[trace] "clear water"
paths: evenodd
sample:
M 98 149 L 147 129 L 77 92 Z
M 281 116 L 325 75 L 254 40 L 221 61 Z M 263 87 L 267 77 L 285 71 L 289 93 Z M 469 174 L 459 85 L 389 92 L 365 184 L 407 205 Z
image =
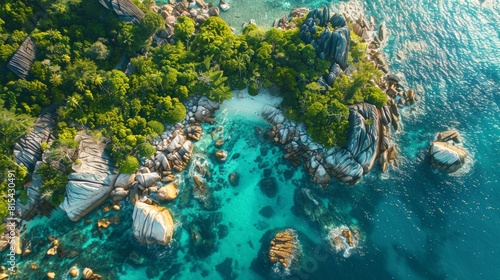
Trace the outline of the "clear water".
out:
M 50 270 L 66 272 L 75 262 L 81 268 L 88 266 L 101 275 L 123 279 L 262 279 L 286 278 L 267 270 L 251 269 L 251 262 L 260 257 L 261 238 L 267 230 L 290 227 L 297 229 L 312 242 L 309 250 L 305 250 L 308 265 L 289 279 L 500 279 L 500 264 L 498 234 L 500 227 L 500 185 L 498 172 L 500 163 L 500 0 L 487 0 L 481 5 L 478 1 L 373 0 L 357 2 L 378 22 L 385 21 L 391 34 L 385 51 L 393 71 L 403 74 L 408 86 L 419 90 L 421 99 L 417 112 L 403 112 L 404 131 L 399 134 L 400 164 L 383 179 L 376 169 L 354 188 L 336 184 L 321 194 L 328 203 L 361 229 L 366 239 L 361 247 L 348 258 L 333 252 L 321 242 L 324 237 L 319 230 L 291 212 L 294 188 L 300 187 L 315 188 L 302 170 L 292 167 L 283 159 L 281 150 L 255 134 L 255 125 L 264 128 L 268 125 L 257 116 L 259 101 L 242 103 L 236 98 L 225 104 L 216 117 L 224 129 L 229 160 L 220 164 L 212 155 L 214 147 L 209 131 L 217 126 L 204 125 L 205 135 L 196 145 L 196 152 L 209 163 L 213 176 L 206 182 L 214 192 L 216 211 L 201 210 L 196 199 L 184 204 L 179 198 L 170 207 L 178 224 L 173 245 L 161 251 L 165 258 L 147 257 L 144 265 L 133 265 L 126 259 L 134 247 L 130 229 L 132 208 L 128 207 L 117 213 L 96 211 L 87 217 L 91 224 L 81 221 L 73 225 L 62 213 L 55 213 L 50 222 L 42 218 L 26 232 L 34 240 L 57 234 L 69 251 L 73 247 L 81 254 L 75 258 L 42 257 L 48 248 L 47 243 L 34 246 L 34 253 L 19 260 L 21 270 L 28 272 L 23 279 L 40 279 Z M 442 174 L 429 167 L 427 149 L 436 132 L 452 128 L 458 129 L 471 156 L 466 166 L 453 175 Z M 232 8 L 221 16 L 236 27 L 253 17 L 259 25 L 265 26 L 288 11 L 281 6 L 282 2 L 227 0 Z M 192 250 L 189 229 L 192 224 L 205 226 L 220 234 L 219 226 L 227 226 L 227 236 L 218 239 L 209 257 Z M 257 185 L 267 167 L 280 185 L 277 197 L 271 199 L 262 194 Z M 118 215 L 121 221 L 98 234 L 95 224 L 100 217 Z M 217 272 L 216 266 L 231 257 L 233 275 Z M 227 183 L 227 175 L 237 169 L 241 176 L 239 186 L 233 187 Z M 181 189 L 186 189 L 193 184 L 187 171 L 180 176 Z M 269 220 L 258 214 L 261 208 L 271 205 L 275 213 Z M 315 7 L 325 4 L 340 5 L 346 2 L 305 1 L 304 5 Z M 199 215 L 213 217 L 214 212 L 220 213 L 220 222 L 196 219 Z M 293 180 L 284 180 L 286 170 L 293 170 Z M 40 268 L 34 273 L 29 267 L 33 261 Z M 290 1 L 291 6 L 303 5 L 300 1 Z

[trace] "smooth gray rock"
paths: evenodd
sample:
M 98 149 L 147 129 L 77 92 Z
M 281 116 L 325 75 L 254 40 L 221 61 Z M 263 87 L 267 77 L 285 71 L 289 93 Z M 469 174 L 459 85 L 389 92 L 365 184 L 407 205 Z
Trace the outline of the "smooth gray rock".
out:
M 138 174 L 137 173 L 136 178 L 140 184 L 146 188 L 150 187 L 151 186 L 157 182 L 160 181 L 161 178 L 159 174 L 155 172 L 151 172 L 153 173 Z
M 116 202 L 120 201 L 124 199 L 128 196 L 129 192 L 126 190 L 122 188 L 116 188 L 112 190 L 110 194 L 112 198 L 113 201 Z
M 129 190 L 131 185 L 134 183 L 135 179 L 135 174 L 119 174 L 116 179 L 114 184 L 114 188 L 121 188 L 125 190 Z
M 75 222 L 100 205 L 103 201 L 107 199 L 111 191 L 111 185 L 117 175 L 98 174 L 72 173 L 68 177 L 69 181 L 66 187 L 66 194 L 64 200 L 60 206 L 67 214 L 70 219 Z
M 35 167 L 30 184 L 26 187 L 27 191 L 28 201 L 26 204 L 22 204 L 19 199 L 16 202 L 16 210 L 20 212 L 21 216 L 25 219 L 34 215 L 38 212 L 36 208 L 39 200 L 41 196 L 40 192 L 42 185 L 41 176 L 37 173 L 37 169 L 41 166 L 42 162 L 38 161 L 35 166 Z M 30 212 L 35 211 L 35 214 Z
M 30 132 L 17 141 L 14 147 L 14 157 L 17 163 L 26 166 L 31 173 L 34 170 L 36 162 L 40 160 L 42 155 L 41 144 L 43 141 L 49 144 L 56 138 L 52 133 L 56 126 L 54 114 L 49 113 L 42 113 L 36 120 Z
M 377 156 L 379 139 L 379 118 L 378 111 L 375 106 L 367 103 L 360 103 L 362 104 L 351 105 L 349 120 L 348 140 L 346 148 L 363 168 L 365 174 L 369 172 L 373 165 Z
M 326 166 L 330 171 L 332 175 L 342 182 L 350 184 L 353 184 L 357 182 L 362 178 L 363 174 L 363 167 L 357 162 L 349 151 L 345 149 L 340 149 L 325 158 Z
M 78 164 L 73 164 L 72 168 L 74 172 L 79 173 L 104 173 L 108 174 L 117 173 L 118 170 L 116 166 L 115 166 L 111 157 L 105 149 L 105 144 L 101 143 L 97 143 L 92 136 L 87 135 L 79 133 L 76 137 L 76 141 L 79 141 L 78 156 L 80 163 Z

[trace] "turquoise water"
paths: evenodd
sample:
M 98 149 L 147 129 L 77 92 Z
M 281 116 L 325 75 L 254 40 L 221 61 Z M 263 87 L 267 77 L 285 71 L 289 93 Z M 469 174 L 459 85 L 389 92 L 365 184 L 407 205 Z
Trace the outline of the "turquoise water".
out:
M 175 242 L 167 248 L 139 248 L 131 236 L 131 207 L 105 213 L 99 209 L 76 224 L 71 222 L 59 210 L 49 222 L 45 218 L 31 225 L 25 236 L 35 241 L 44 239 L 44 244 L 33 246 L 34 253 L 20 259 L 21 274 L 19 279 L 40 279 L 50 270 L 56 270 L 59 277 L 75 263 L 79 268 L 90 267 L 96 272 L 110 279 L 435 279 L 499 279 L 500 271 L 498 235 L 500 228 L 500 185 L 498 171 L 500 167 L 500 0 L 486 0 L 481 6 L 479 1 L 374 0 L 357 2 L 378 22 L 385 21 L 391 34 L 385 51 L 393 71 L 403 74 L 408 86 L 418 89 L 421 99 L 416 112 L 403 112 L 404 130 L 397 136 L 401 154 L 399 166 L 383 178 L 376 168 L 356 186 L 346 186 L 336 183 L 325 191 L 314 186 L 302 169 L 290 166 L 283 158 L 283 151 L 256 133 L 255 126 L 265 129 L 269 125 L 258 116 L 259 101 L 233 99 L 222 107 L 217 114 L 218 125 L 204 125 L 204 137 L 196 144 L 194 160 L 207 163 L 212 175 L 206 182 L 212 193 L 206 194 L 208 211 L 195 199 L 189 199 L 194 167 L 180 175 L 181 195 L 169 206 L 176 220 Z M 348 259 L 333 251 L 325 241 L 322 230 L 292 212 L 294 192 L 300 186 L 313 190 L 329 208 L 344 220 L 359 227 L 365 239 Z M 304 266 L 288 275 L 278 274 L 258 262 L 265 257 L 260 250 L 262 245 L 267 246 L 269 231 L 293 227 L 299 232 L 303 249 Z M 439 173 L 429 167 L 427 149 L 435 133 L 452 128 L 460 130 L 471 158 L 461 170 L 451 175 Z M 233 9 L 221 15 L 235 27 L 253 17 L 263 27 L 287 12 L 277 2 L 228 0 Z M 221 125 L 223 129 L 222 136 L 227 140 L 223 147 L 228 153 L 228 161 L 220 163 L 213 156 L 213 141 L 209 132 Z M 275 198 L 267 198 L 258 186 L 267 168 L 279 186 Z M 48 235 L 58 235 L 66 252 L 63 258 L 45 256 Z M 95 224 L 99 218 L 113 216 L 120 221 L 99 233 Z M 195 247 L 190 236 L 194 226 L 207 239 L 206 243 Z M 239 185 L 234 187 L 228 183 L 228 174 L 237 170 L 241 177 Z M 144 257 L 143 265 L 134 264 L 128 259 L 132 249 Z M 270 219 L 258 214 L 264 206 L 271 206 L 274 214 Z M 320 6 L 328 1 L 306 1 L 308 6 Z M 40 269 L 33 273 L 29 267 L 34 261 Z M 299 5 L 302 1 L 290 1 L 291 6 Z M 230 267 L 221 265 L 229 257 Z

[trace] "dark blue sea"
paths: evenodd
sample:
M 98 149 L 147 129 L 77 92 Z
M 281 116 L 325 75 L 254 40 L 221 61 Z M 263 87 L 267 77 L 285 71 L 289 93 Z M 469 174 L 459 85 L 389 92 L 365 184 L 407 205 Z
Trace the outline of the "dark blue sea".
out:
M 500 45 L 500 1 L 424 0 L 370 0 L 353 3 L 379 24 L 385 20 L 390 36 L 384 51 L 392 71 L 402 76 L 406 87 L 417 89 L 419 102 L 415 110 L 403 110 L 402 117 L 404 128 L 396 137 L 399 148 L 399 164 L 383 176 L 377 167 L 359 183 L 350 187 L 336 182 L 324 190 L 314 185 L 302 169 L 291 166 L 283 157 L 284 151 L 256 133 L 256 125 L 264 130 L 270 126 L 258 115 L 264 103 L 273 104 L 279 101 L 267 94 L 253 98 L 246 95 L 243 100 L 236 97 L 224 104 L 217 114 L 218 125 L 204 125 L 205 135 L 196 145 L 193 160 L 207 164 L 212 174 L 206 183 L 212 190 L 209 198 L 215 204 L 209 211 L 200 205 L 200 198 L 181 198 L 168 205 L 176 221 L 175 241 L 167 248 L 141 248 L 136 245 L 130 229 L 132 208 L 125 202 L 122 211 L 104 213 L 99 209 L 78 223 L 72 223 L 59 209 L 49 221 L 45 218 L 32 222 L 26 235 L 34 240 L 57 234 L 73 257 L 51 258 L 44 256 L 48 244 L 34 247 L 41 253 L 20 258 L 21 279 L 41 279 L 50 269 L 57 269 L 58 277 L 63 277 L 74 264 L 81 270 L 89 266 L 107 279 L 392 279 L 500 279 Z M 359 229 L 363 241 L 346 257 L 328 244 L 324 231 L 294 212 L 294 193 L 297 188 L 308 188 L 314 191 L 331 213 L 342 217 L 342 222 Z M 269 27 L 273 20 L 289 12 L 292 7 L 304 5 L 311 7 L 331 6 L 334 12 L 348 1 L 308 1 L 226 0 L 232 8 L 221 16 L 237 29 L 252 17 L 262 27 Z M 293 227 L 298 233 L 303 249 L 301 267 L 288 273 L 276 273 L 273 269 L 262 265 L 262 248 L 268 248 L 270 233 Z M 430 168 L 428 148 L 436 133 L 448 129 L 458 129 L 469 154 L 468 162 L 457 173 L 445 174 Z M 221 164 L 212 155 L 214 149 L 210 131 L 222 124 L 228 160 Z M 273 177 L 277 181 L 278 193 L 273 199 L 265 196 L 258 187 L 263 177 Z M 181 193 L 192 187 L 192 167 L 179 176 Z M 117 222 L 101 232 L 96 232 L 95 223 L 99 218 L 112 216 Z M 233 171 L 240 173 L 240 184 L 235 187 L 228 185 L 227 177 Z M 193 227 L 207 240 L 203 245 L 193 245 L 192 237 Z M 129 260 L 132 249 L 142 257 L 142 265 Z M 273 208 L 273 215 L 267 218 L 258 213 L 266 206 Z M 37 262 L 40 272 L 32 272 L 30 266 Z

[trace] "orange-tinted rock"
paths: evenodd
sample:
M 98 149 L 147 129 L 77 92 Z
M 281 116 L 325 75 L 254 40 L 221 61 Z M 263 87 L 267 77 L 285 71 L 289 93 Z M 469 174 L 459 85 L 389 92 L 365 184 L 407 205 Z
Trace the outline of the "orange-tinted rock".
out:
M 295 232 L 290 229 L 285 230 L 285 231 L 277 233 L 273 239 L 270 243 L 270 248 L 268 253 L 269 259 L 272 263 L 280 262 L 284 268 L 290 267 L 292 261 L 298 249 L 298 238 Z

